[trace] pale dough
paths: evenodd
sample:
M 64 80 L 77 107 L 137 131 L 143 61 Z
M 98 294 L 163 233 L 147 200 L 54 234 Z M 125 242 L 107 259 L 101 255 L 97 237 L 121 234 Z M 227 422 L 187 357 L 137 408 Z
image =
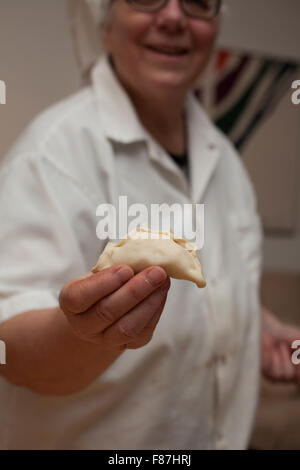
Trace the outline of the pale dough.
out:
M 116 244 L 109 242 L 100 256 L 96 265 L 91 271 L 95 273 L 103 269 L 119 264 L 126 264 L 132 267 L 135 273 L 139 272 L 150 266 L 157 265 L 161 266 L 171 278 L 193 281 L 200 288 L 207 286 L 203 275 L 200 263 L 196 254 L 196 245 L 181 238 L 175 238 L 172 231 L 164 232 L 155 232 L 145 227 L 138 227 Z

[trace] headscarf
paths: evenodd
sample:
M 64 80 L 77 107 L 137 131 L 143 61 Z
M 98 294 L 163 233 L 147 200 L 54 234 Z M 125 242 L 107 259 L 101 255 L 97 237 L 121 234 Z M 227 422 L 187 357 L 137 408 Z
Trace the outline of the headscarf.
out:
M 103 29 L 111 0 L 68 0 L 68 9 L 71 25 L 71 32 L 75 50 L 76 58 L 78 62 L 83 83 L 88 83 L 90 80 L 90 72 L 92 67 L 105 52 L 103 41 Z

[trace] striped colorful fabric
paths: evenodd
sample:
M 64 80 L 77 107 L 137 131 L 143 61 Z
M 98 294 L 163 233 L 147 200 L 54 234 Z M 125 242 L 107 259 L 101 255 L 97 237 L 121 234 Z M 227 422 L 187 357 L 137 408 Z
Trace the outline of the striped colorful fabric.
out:
M 260 124 L 274 109 L 282 97 L 290 90 L 291 84 L 296 75 L 298 65 L 294 63 L 284 62 L 268 59 L 251 57 L 250 55 L 241 55 L 222 50 L 217 52 L 207 74 L 202 83 L 194 92 L 220 129 L 227 134 L 236 146 L 240 150 Z

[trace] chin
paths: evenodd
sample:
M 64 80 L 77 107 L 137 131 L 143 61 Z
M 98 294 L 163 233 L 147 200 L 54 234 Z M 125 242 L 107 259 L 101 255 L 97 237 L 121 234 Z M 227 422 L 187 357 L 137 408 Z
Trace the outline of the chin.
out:
M 152 73 L 148 72 L 143 78 L 141 82 L 145 84 L 147 82 L 151 86 L 156 86 L 165 87 L 166 89 L 179 88 L 177 87 L 188 90 L 191 82 L 191 79 L 184 74 L 178 72 L 163 70 L 165 71 L 153 71 Z

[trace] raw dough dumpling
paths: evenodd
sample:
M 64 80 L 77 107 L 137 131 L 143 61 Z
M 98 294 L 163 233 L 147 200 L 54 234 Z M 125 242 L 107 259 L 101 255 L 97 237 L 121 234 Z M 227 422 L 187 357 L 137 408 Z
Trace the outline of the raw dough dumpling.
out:
M 198 287 L 202 288 L 206 286 L 206 282 L 203 276 L 201 266 L 196 254 L 197 247 L 192 243 L 180 238 L 175 238 L 172 231 L 164 232 L 155 232 L 145 227 L 138 227 L 116 244 L 108 242 L 104 250 L 100 256 L 96 265 L 91 271 L 95 273 L 103 269 L 119 264 L 126 264 L 132 267 L 135 273 L 137 273 L 152 265 L 158 265 L 165 269 L 168 276 L 176 279 L 189 280 L 195 283 Z

